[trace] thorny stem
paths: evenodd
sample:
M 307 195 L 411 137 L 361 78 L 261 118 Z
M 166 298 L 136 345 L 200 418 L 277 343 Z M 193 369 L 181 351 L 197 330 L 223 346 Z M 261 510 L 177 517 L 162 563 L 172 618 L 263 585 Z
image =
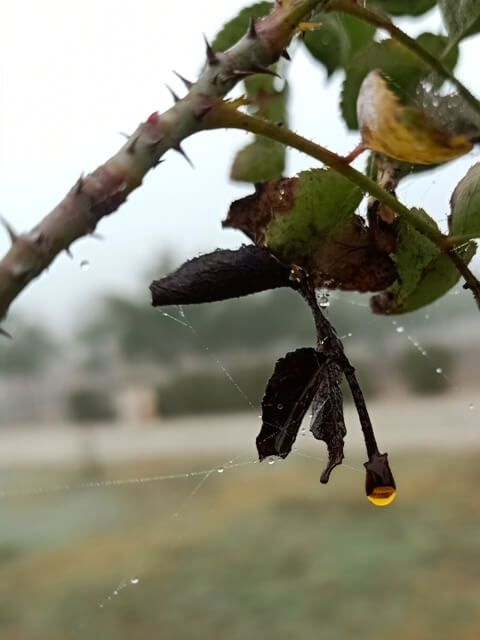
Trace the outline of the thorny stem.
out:
M 316 329 L 318 346 L 326 356 L 338 364 L 342 370 L 349 385 L 359 418 L 369 459 L 379 452 L 375 436 L 363 394 L 354 369 L 344 351 L 343 345 L 335 330 L 318 305 L 313 285 L 306 278 L 301 285 L 299 291 L 308 304 L 312 312 Z
M 182 140 L 203 129 L 202 115 L 210 108 L 212 100 L 223 97 L 242 79 L 248 75 L 268 72 L 268 67 L 279 60 L 301 23 L 322 0 L 277 0 L 269 15 L 259 19 L 237 43 L 223 53 L 217 53 L 207 44 L 207 64 L 195 83 L 184 80 L 188 93 L 181 99 L 175 98 L 175 104 L 163 114 L 155 112 L 139 125 L 119 151 L 90 174 L 82 176 L 61 202 L 31 230 L 20 235 L 10 234 L 12 245 L 0 262 L 0 321 L 4 318 L 13 300 L 29 283 L 47 269 L 59 253 L 67 251 L 75 240 L 93 232 L 100 219 L 116 210 L 141 183 L 147 172 L 158 165 L 166 151 L 173 149 L 187 157 L 180 145 Z
M 420 58 L 444 78 L 449 80 L 455 85 L 459 92 L 470 106 L 480 115 L 480 102 L 450 70 L 445 65 L 442 60 L 445 56 L 439 57 L 435 57 L 415 40 L 410 37 L 403 31 L 394 25 L 390 18 L 386 16 L 377 14 L 351 0 L 330 0 L 327 6 L 328 10 L 346 13 L 356 17 L 372 25 L 385 30 L 396 40 L 402 44 Z
M 350 166 L 343 157 L 309 140 L 282 126 L 245 113 L 233 108 L 226 102 L 218 102 L 205 117 L 211 128 L 234 128 L 243 130 L 270 138 L 305 153 L 329 166 L 378 200 L 386 205 L 434 243 L 438 248 L 450 258 L 466 281 L 467 286 L 472 292 L 478 307 L 480 310 L 480 282 L 456 253 L 456 249 L 448 235 L 444 235 L 419 216 L 415 210 L 408 208 L 369 177 Z

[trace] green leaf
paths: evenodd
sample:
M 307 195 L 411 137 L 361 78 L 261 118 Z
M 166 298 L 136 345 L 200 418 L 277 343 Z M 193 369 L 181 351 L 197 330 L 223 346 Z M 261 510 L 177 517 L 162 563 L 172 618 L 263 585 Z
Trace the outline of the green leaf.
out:
M 439 0 L 439 5 L 445 25 L 448 31 L 450 39 L 459 41 L 480 31 L 480 3 L 476 0 Z
M 295 191 L 295 200 L 292 208 L 287 215 L 279 215 L 273 218 L 268 227 L 266 234 L 266 245 L 288 263 L 301 263 L 303 259 L 311 255 L 317 243 L 335 231 L 339 231 L 348 223 L 363 197 L 361 190 L 341 175 L 330 169 L 317 169 L 301 172 L 298 176 Z
M 426 63 L 393 39 L 389 39 L 379 42 L 374 42 L 358 51 L 351 59 L 346 68 L 346 75 L 343 87 L 341 103 L 342 114 L 349 128 L 358 129 L 356 106 L 360 87 L 366 75 L 374 69 L 379 69 L 386 78 L 391 89 L 403 100 L 412 99 L 415 94 L 415 89 L 421 78 L 429 73 L 430 69 Z M 418 41 L 430 52 L 437 56 L 445 48 L 447 41 L 446 37 L 425 33 L 419 36 Z M 455 48 L 447 58 L 446 63 L 452 69 L 456 62 L 458 53 Z
M 417 38 L 417 42 L 425 49 L 436 57 L 440 57 L 445 49 L 447 48 L 448 40 L 446 37 L 433 34 L 428 32 L 422 34 Z M 447 54 L 443 61 L 444 65 L 452 72 L 458 62 L 459 50 L 458 46 L 454 46 Z M 433 82 L 434 86 L 439 87 L 444 83 L 444 78 L 436 74 L 432 74 Z
M 337 14 L 322 14 L 315 17 L 315 21 L 320 21 L 322 26 L 315 30 L 306 32 L 304 36 L 304 43 L 311 55 L 324 65 L 327 71 L 328 76 L 338 69 L 344 67 L 350 55 L 350 41 L 339 17 Z
M 467 173 L 457 185 L 451 197 L 451 213 L 449 220 L 450 233 L 455 236 L 458 235 L 467 235 L 480 237 L 480 162 L 471 167 Z
M 417 16 L 426 12 L 435 6 L 437 0 L 376 0 L 376 4 L 384 11 L 393 15 L 408 15 Z
M 376 32 L 376 28 L 368 23 L 362 20 L 348 14 L 340 14 L 339 18 L 344 28 L 350 43 L 350 55 L 373 41 L 374 36 Z
M 232 165 L 230 176 L 233 180 L 253 183 L 276 179 L 282 176 L 285 168 L 286 156 L 285 145 L 261 136 L 256 136 L 253 143 L 249 144 L 237 153 Z M 251 102 L 251 110 L 255 110 L 257 115 L 271 121 L 287 124 L 288 85 L 286 81 L 281 92 L 275 89 L 273 76 L 258 74 L 245 79 L 246 94 Z
M 373 40 L 376 28 L 367 23 L 347 14 L 329 13 L 321 12 L 314 15 L 312 21 L 320 22 L 322 26 L 314 30 L 305 32 L 303 40 L 310 54 L 325 66 L 329 77 L 336 70 L 345 67 L 353 53 Z
M 267 15 L 274 6 L 274 2 L 259 2 L 241 10 L 237 16 L 224 25 L 213 41 L 212 46 L 215 51 L 220 52 L 224 51 L 232 46 L 245 35 L 251 18 L 255 19 Z
M 398 280 L 384 292 L 372 298 L 372 308 L 376 313 L 387 314 L 397 314 L 410 312 L 429 304 L 443 295 L 458 282 L 460 274 L 447 255 L 441 252 L 434 243 L 417 231 L 408 223 L 400 219 L 396 222 L 397 240 L 397 246 L 393 257 L 398 273 Z M 476 252 L 476 243 L 469 243 L 458 251 L 461 258 L 468 263 Z M 434 228 L 438 229 L 436 223 L 422 209 L 416 209 L 417 213 Z
M 232 180 L 254 183 L 275 179 L 279 177 L 283 174 L 285 167 L 285 147 L 281 144 L 264 137 L 256 137 L 255 141 L 245 147 L 238 152 L 235 157 L 232 166 L 230 176 Z

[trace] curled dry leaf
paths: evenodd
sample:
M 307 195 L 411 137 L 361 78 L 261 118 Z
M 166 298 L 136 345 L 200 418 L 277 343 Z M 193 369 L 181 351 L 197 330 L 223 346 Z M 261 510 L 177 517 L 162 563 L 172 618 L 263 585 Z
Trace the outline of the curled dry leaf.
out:
M 198 304 L 243 296 L 262 291 L 287 286 L 293 287 L 295 283 L 289 279 L 290 269 L 278 261 L 267 249 L 252 245 L 244 246 L 237 250 L 218 250 L 189 260 L 176 270 L 162 279 L 153 281 L 150 286 L 153 306 Z
M 357 114 L 363 142 L 367 147 L 401 161 L 422 164 L 433 164 L 446 162 L 469 152 L 474 147 L 470 139 L 464 135 L 453 135 L 428 117 L 426 113 L 415 107 L 402 105 L 399 99 L 388 87 L 377 69 L 367 75 L 362 83 L 357 103 Z
M 303 418 L 317 391 L 320 378 L 323 374 L 325 363 L 325 357 L 313 348 L 301 348 L 288 353 L 276 363 L 273 375 L 268 382 L 262 402 L 262 426 L 256 442 L 260 460 L 272 456 L 287 457 L 291 450 L 296 438 Z
M 310 430 L 315 438 L 323 441 L 327 444 L 328 452 L 328 464 L 321 476 L 321 483 L 327 483 L 333 469 L 341 463 L 344 457 L 344 439 L 346 432 L 343 410 L 343 398 L 340 384 L 343 376 L 343 370 L 335 362 L 327 362 L 323 368 L 320 383 L 313 402 L 312 420 Z
M 354 213 L 362 198 L 362 192 L 346 179 L 331 170 L 320 169 L 300 173 L 297 178 L 285 178 L 256 185 L 256 190 L 254 194 L 233 202 L 223 226 L 240 229 L 259 246 L 267 247 L 285 264 L 299 266 L 310 275 L 315 286 L 363 291 L 378 291 L 387 287 L 396 279 L 396 271 L 393 263 L 386 252 L 377 248 L 362 218 Z

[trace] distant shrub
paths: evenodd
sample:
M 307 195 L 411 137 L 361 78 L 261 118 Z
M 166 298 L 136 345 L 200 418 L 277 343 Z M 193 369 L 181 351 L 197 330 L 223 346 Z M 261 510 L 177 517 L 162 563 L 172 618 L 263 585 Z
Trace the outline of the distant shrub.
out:
M 454 356 L 451 350 L 441 346 L 435 345 L 425 346 L 426 355 L 424 356 L 418 351 L 411 349 L 406 350 L 401 354 L 397 360 L 397 369 L 407 388 L 411 391 L 422 394 L 430 394 L 441 393 L 447 390 L 451 385 L 449 378 L 452 372 L 454 361 Z
M 196 372 L 177 376 L 167 384 L 158 389 L 158 414 L 165 416 L 187 414 L 244 411 L 260 405 L 266 383 L 273 371 L 273 364 L 269 363 L 229 370 L 227 375 L 223 372 Z
M 82 389 L 72 392 L 67 399 L 67 409 L 69 417 L 76 422 L 113 421 L 116 417 L 116 413 L 112 402 L 107 393 L 94 389 Z

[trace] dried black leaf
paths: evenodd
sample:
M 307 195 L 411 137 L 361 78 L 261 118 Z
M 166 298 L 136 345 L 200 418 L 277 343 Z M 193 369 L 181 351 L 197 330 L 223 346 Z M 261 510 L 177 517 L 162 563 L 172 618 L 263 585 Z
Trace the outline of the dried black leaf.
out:
M 175 271 L 163 278 L 152 282 L 150 286 L 153 306 L 199 304 L 243 296 L 262 291 L 279 287 L 294 286 L 295 283 L 290 280 L 290 268 L 282 264 L 266 249 L 249 244 L 236 250 L 218 250 L 187 261 Z
M 260 461 L 270 456 L 278 456 L 285 458 L 290 452 L 297 435 L 302 420 L 316 393 L 325 362 L 325 356 L 313 348 L 300 348 L 293 352 L 288 353 L 276 363 L 273 375 L 268 382 L 262 402 L 262 428 L 256 440 Z
M 319 440 L 323 440 L 327 444 L 328 452 L 328 464 L 321 476 L 320 481 L 324 484 L 328 482 L 332 470 L 341 463 L 344 457 L 343 449 L 346 432 L 343 411 L 343 398 L 340 384 L 343 374 L 341 367 L 337 364 L 330 361 L 323 368 L 319 386 L 314 399 L 311 425 L 310 429 L 314 437 Z

